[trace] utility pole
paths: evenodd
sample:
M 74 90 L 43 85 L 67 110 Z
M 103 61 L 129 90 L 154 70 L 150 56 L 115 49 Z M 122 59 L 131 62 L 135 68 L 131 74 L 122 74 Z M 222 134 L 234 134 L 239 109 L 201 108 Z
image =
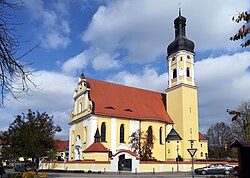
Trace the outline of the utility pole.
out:
M 176 148 L 177 152 L 177 172 L 179 172 L 179 145 L 177 143 L 177 150 Z

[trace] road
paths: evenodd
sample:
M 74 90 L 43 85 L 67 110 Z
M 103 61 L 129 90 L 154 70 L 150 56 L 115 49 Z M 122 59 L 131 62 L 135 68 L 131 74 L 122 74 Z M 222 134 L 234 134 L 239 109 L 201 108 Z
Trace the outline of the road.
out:
M 177 172 L 172 173 L 166 172 L 168 173 L 155 173 L 157 174 L 149 173 L 145 173 L 133 174 L 129 173 L 121 172 L 121 174 L 117 173 L 102 173 L 98 174 L 98 173 L 93 174 L 83 173 L 69 173 L 51 172 L 47 172 L 48 176 L 48 178 L 70 178 L 68 177 L 75 178 L 80 178 L 78 177 L 89 178 L 101 177 L 108 178 L 153 178 L 151 177 L 158 178 L 190 178 L 192 177 L 190 172 L 184 172 L 186 173 L 181 172 L 177 173 Z M 195 178 L 205 178 L 209 176 L 203 175 L 195 175 Z M 6 170 L 7 174 L 9 173 L 13 173 L 13 170 Z M 219 175 L 221 176 L 216 176 L 216 178 L 222 177 L 226 177 L 223 175 Z M 7 175 L 6 175 L 2 178 L 7 178 Z

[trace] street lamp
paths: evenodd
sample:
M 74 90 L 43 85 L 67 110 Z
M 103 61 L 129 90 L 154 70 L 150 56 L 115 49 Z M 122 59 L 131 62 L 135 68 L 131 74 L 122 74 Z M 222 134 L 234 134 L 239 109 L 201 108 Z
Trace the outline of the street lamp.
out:
M 179 172 L 179 146 L 177 141 L 177 150 L 176 148 L 177 152 L 177 172 Z

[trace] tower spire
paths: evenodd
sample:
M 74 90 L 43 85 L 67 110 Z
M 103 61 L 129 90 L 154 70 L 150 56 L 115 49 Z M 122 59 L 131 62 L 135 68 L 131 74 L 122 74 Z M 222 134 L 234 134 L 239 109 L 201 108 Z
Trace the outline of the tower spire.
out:
M 95 142 L 100 142 L 100 141 L 101 135 L 100 137 L 99 129 L 97 128 L 94 138 Z
M 186 24 L 186 18 L 181 15 L 181 7 L 179 7 L 179 15 L 174 21 L 175 34 L 175 38 L 173 42 L 169 45 L 167 51 L 169 56 L 174 53 L 180 50 L 184 50 L 192 52 L 194 52 L 194 43 L 190 40 L 186 38 L 186 28 L 185 30 Z

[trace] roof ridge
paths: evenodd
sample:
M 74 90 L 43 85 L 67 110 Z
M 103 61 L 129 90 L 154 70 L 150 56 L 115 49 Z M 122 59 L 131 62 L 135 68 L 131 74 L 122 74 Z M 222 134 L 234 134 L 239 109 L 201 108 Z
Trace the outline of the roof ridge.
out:
M 103 82 L 119 86 L 124 87 L 132 88 L 133 89 L 142 90 L 147 92 L 151 92 L 160 94 L 164 94 L 165 96 L 165 93 L 157 91 L 150 90 L 142 88 L 135 87 L 121 84 L 112 82 L 111 81 L 107 81 L 101 80 L 90 78 L 86 78 L 87 82 L 89 80 L 87 79 L 94 80 L 99 82 Z

